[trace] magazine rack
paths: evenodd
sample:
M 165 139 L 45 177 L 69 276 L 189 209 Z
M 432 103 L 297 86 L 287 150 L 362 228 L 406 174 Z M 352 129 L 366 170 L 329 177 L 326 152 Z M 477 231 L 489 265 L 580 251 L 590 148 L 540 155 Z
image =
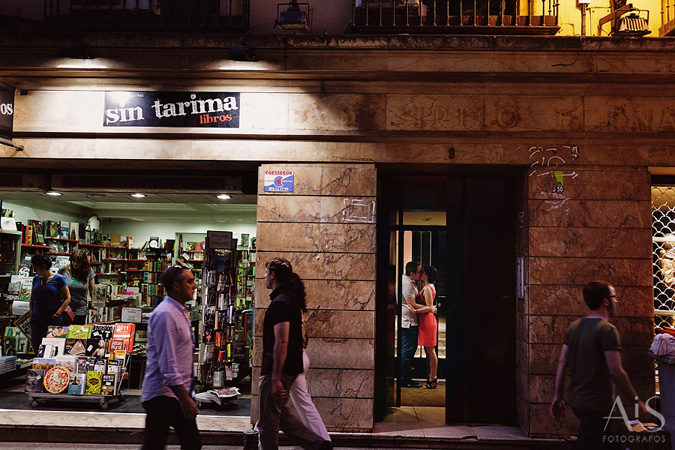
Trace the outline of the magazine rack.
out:
M 101 410 L 106 411 L 109 407 L 108 403 L 112 398 L 117 398 L 119 402 L 124 402 L 127 396 L 123 393 L 122 386 L 127 371 L 130 355 L 126 355 L 123 361 L 124 363 L 120 370 L 120 375 L 117 380 L 113 394 L 107 395 L 100 394 L 78 395 L 63 393 L 54 394 L 46 392 L 39 393 L 35 392 L 28 392 L 30 408 L 36 408 L 47 401 L 56 399 L 74 401 L 90 401 L 95 400 L 99 402 Z

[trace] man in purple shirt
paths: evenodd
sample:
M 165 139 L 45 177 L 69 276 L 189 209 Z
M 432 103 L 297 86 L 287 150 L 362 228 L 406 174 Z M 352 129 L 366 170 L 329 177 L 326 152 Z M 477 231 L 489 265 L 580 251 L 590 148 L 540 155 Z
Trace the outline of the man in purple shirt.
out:
M 178 265 L 168 268 L 161 277 L 167 294 L 162 302 L 155 309 L 151 316 L 148 327 L 147 363 L 142 392 L 142 404 L 147 413 L 143 450 L 164 449 L 170 426 L 174 428 L 182 450 L 200 450 L 202 445 L 196 422 L 197 407 L 192 397 L 192 365 L 194 349 L 194 335 L 189 317 L 188 310 L 185 306 L 186 302 L 193 299 L 196 287 L 194 276 L 191 270 Z

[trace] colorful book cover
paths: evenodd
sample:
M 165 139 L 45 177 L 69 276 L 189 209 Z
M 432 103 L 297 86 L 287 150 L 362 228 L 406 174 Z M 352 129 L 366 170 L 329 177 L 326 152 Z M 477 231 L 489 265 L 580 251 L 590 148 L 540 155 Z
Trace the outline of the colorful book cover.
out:
M 67 368 L 71 372 L 75 372 L 76 368 L 77 360 L 77 356 L 65 355 L 54 358 L 55 361 L 54 366 L 57 367 L 62 367 Z
M 59 237 L 65 239 L 69 239 L 70 237 L 70 233 L 69 222 L 65 221 L 61 221 L 60 224 L 60 232 Z
M 101 395 L 115 395 L 116 378 L 116 374 L 103 374 L 102 377 Z
M 53 358 L 35 358 L 33 359 L 32 368 L 35 369 L 40 369 L 47 370 L 53 367 L 55 362 Z
M 85 395 L 101 395 L 102 374 L 101 372 L 93 371 L 88 371 L 86 375 L 86 384 Z
M 83 356 L 86 354 L 86 340 L 82 339 L 66 339 L 64 350 L 64 354 L 68 355 Z
M 116 359 L 112 359 L 108 361 L 108 366 L 107 373 L 110 374 L 116 374 L 120 373 L 121 361 Z
M 72 373 L 71 371 L 69 382 L 68 390 L 68 394 L 75 395 L 85 395 L 86 379 L 86 374 L 78 373 Z
M 33 233 L 33 245 L 44 245 L 45 243 L 43 229 L 42 222 L 37 220 L 28 220 L 29 225 L 32 227 Z
M 46 357 L 52 357 L 59 356 L 63 355 L 65 351 L 65 347 L 66 339 L 60 338 L 44 337 L 41 342 L 42 345 L 48 345 L 53 347 L 52 353 Z
M 46 337 L 51 338 L 67 338 L 68 333 L 71 327 L 67 326 L 55 326 L 51 325 L 49 326 L 48 327 L 48 331 Z
M 89 338 L 87 342 L 85 350 L 85 354 L 88 356 L 92 356 L 96 358 L 107 358 L 108 354 L 109 341 L 104 339 L 94 338 Z
M 76 367 L 76 373 L 86 374 L 88 371 L 93 371 L 95 359 L 90 357 L 85 356 L 81 356 L 77 358 Z
M 123 340 L 125 349 L 126 349 L 127 353 L 131 353 L 133 349 L 134 338 L 135 334 L 135 324 L 131 323 L 116 323 L 114 329 L 113 340 Z
M 71 325 L 70 329 L 68 333 L 68 338 L 77 339 L 90 339 L 92 330 L 92 325 Z
M 104 359 L 95 359 L 94 364 L 94 368 L 93 370 L 97 372 L 101 372 L 103 374 L 107 373 L 106 372 L 107 367 L 106 362 L 108 362 Z
M 30 393 L 39 393 L 43 392 L 43 382 L 45 371 L 44 369 L 34 369 L 27 369 L 26 378 L 25 392 Z
M 114 324 L 94 324 L 92 328 L 91 338 L 103 339 L 108 340 L 112 339 L 114 331 Z M 105 291 L 102 296 L 105 297 Z

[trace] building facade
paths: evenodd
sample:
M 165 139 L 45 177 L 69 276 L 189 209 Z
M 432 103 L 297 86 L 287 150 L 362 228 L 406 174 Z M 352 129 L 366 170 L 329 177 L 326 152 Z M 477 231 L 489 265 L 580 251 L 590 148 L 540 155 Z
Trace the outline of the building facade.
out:
M 396 402 L 395 375 L 396 284 L 400 276 L 404 232 L 429 231 L 434 236 L 432 261 L 445 267 L 447 328 L 445 366 L 447 423 L 515 423 L 531 437 L 563 437 L 576 429 L 573 417 L 557 423 L 549 417 L 557 359 L 566 326 L 587 311 L 579 292 L 592 279 L 605 279 L 616 285 L 623 302 L 614 322 L 623 336 L 623 361 L 642 399 L 655 395 L 654 362 L 646 355 L 654 333 L 651 181 L 654 174 L 666 177 L 675 174 L 675 114 L 669 94 L 675 60 L 671 38 L 628 40 L 555 36 L 351 35 L 224 36 L 211 34 L 86 32 L 77 37 L 94 59 L 75 59 L 55 55 L 64 38 L 57 33 L 16 32 L 0 34 L 0 82 L 15 89 L 12 145 L 0 145 L 0 172 L 7 174 L 49 169 L 161 171 L 187 165 L 193 170 L 258 170 L 257 248 L 259 265 L 277 254 L 289 259 L 308 285 L 310 388 L 328 428 L 335 431 L 369 431 Z M 115 92 L 173 93 L 214 92 L 235 94 L 238 127 L 160 126 L 111 126 L 105 122 Z M 261 270 L 257 273 L 252 418 L 255 412 L 263 314 L 268 304 Z M 266 180 L 276 173 L 293 174 L 292 192 L 268 190 Z M 257 60 L 228 60 L 228 50 L 244 43 Z M 407 213 L 442 214 L 441 223 L 426 228 Z

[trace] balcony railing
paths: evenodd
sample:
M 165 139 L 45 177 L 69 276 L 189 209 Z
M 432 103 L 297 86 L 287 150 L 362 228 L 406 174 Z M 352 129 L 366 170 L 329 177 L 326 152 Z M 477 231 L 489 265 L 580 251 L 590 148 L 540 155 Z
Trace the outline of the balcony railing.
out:
M 429 33 L 452 34 L 503 34 L 554 35 L 560 29 L 558 19 L 559 0 L 353 0 L 352 32 L 359 33 Z
M 675 35 L 675 0 L 661 0 L 661 13 L 662 21 L 660 29 L 658 34 L 669 36 Z
M 44 20 L 46 25 L 56 27 L 70 27 L 80 29 L 148 30 L 161 31 L 170 31 L 180 29 L 188 29 L 204 31 L 233 32 L 241 32 L 249 30 L 250 0 L 44 0 Z

